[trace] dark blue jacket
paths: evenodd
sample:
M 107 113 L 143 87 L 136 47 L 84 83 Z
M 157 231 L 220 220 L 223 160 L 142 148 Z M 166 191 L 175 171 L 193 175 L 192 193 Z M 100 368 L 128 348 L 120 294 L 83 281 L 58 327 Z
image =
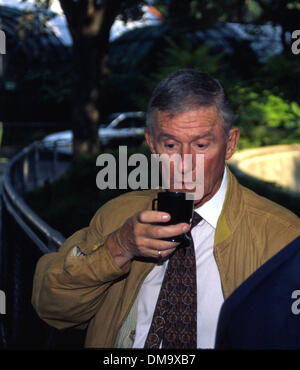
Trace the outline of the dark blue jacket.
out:
M 225 301 L 221 309 L 217 330 L 215 349 L 300 349 L 300 236 L 266 262 L 238 287 Z

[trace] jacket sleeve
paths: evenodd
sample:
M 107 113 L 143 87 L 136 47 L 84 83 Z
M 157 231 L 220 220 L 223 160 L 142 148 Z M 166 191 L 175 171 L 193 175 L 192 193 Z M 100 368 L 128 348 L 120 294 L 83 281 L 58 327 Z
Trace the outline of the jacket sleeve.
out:
M 91 221 L 89 226 L 78 231 L 67 239 L 57 252 L 52 252 L 45 255 L 40 258 L 37 264 L 33 282 L 32 303 L 40 318 L 50 325 L 60 329 L 75 326 L 83 326 L 94 316 L 104 299 L 109 288 L 113 283 L 129 273 L 131 262 L 129 262 L 121 268 L 116 265 L 105 243 L 106 236 L 102 233 L 102 213 L 100 208 Z M 78 247 L 82 253 L 79 257 L 74 254 L 74 247 Z

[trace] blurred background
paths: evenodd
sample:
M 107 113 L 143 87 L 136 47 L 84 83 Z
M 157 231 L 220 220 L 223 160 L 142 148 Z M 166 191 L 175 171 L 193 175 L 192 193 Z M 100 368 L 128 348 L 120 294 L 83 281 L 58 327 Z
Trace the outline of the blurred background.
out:
M 95 211 L 105 202 L 121 193 L 121 189 L 100 191 L 96 186 L 96 176 L 100 169 L 96 164 L 97 155 L 104 152 L 111 153 L 118 158 L 118 145 L 128 145 L 128 155 L 138 152 L 150 155 L 143 137 L 147 104 L 155 84 L 177 68 L 196 68 L 212 75 L 223 83 L 233 110 L 236 114 L 236 125 L 242 131 L 237 153 L 229 165 L 242 184 L 300 214 L 300 44 L 292 36 L 294 31 L 300 28 L 300 1 L 272 0 L 180 0 L 156 0 L 150 1 L 118 0 L 0 0 L 0 30 L 4 31 L 5 46 L 0 55 L 0 167 L 2 185 L 1 210 L 0 288 L 6 293 L 7 300 L 6 315 L 0 315 L 0 348 L 64 348 L 67 342 L 71 348 L 82 345 L 83 336 L 80 331 L 60 333 L 49 328 L 36 317 L 30 304 L 33 271 L 37 260 L 42 254 L 57 249 L 65 238 L 80 228 L 87 226 Z

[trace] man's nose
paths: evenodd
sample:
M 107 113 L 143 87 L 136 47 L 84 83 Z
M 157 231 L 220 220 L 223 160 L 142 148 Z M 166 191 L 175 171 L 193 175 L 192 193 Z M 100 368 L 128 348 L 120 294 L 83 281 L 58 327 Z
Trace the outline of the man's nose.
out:
M 190 151 L 186 150 L 181 152 L 181 161 L 179 170 L 182 174 L 191 172 L 194 168 L 194 157 L 192 153 Z

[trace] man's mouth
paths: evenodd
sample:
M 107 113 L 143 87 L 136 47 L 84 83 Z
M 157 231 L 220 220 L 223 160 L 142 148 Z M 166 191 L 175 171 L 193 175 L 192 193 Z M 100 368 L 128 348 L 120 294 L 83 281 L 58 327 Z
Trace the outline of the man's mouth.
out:
M 174 189 L 182 190 L 184 192 L 195 192 L 196 190 L 196 184 L 194 183 L 189 183 L 181 182 L 183 183 L 178 183 L 174 184 Z

